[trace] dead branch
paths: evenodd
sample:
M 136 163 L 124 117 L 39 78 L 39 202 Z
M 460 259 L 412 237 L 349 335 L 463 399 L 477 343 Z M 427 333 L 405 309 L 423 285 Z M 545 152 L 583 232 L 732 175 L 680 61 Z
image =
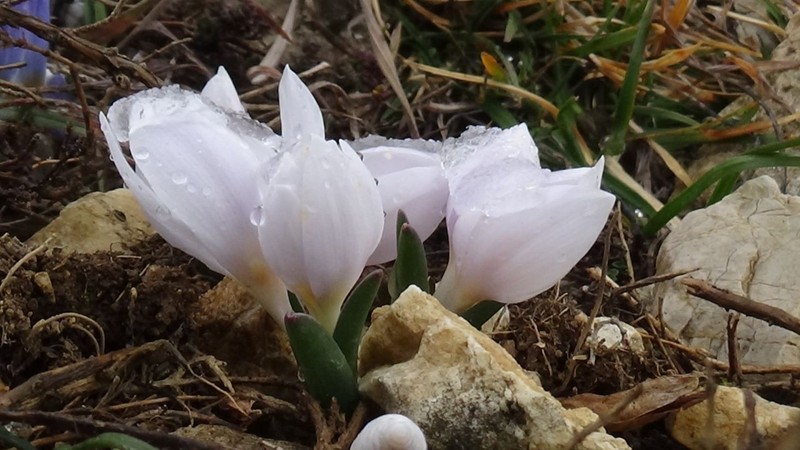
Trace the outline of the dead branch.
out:
M 687 286 L 690 294 L 706 300 L 726 309 L 734 310 L 751 317 L 759 319 L 793 332 L 800 335 L 800 319 L 789 314 L 782 309 L 758 302 L 716 287 L 705 281 L 691 278 L 685 278 L 680 281 Z

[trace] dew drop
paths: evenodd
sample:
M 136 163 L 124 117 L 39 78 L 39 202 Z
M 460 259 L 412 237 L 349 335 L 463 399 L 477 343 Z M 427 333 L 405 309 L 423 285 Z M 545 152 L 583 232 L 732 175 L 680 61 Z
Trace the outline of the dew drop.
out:
M 252 210 L 250 216 L 250 221 L 253 225 L 258 226 L 265 224 L 265 219 L 264 215 L 263 206 L 259 205 Z
M 156 207 L 156 213 L 158 216 L 167 217 L 171 215 L 170 211 L 167 207 L 160 205 Z
M 150 155 L 149 151 L 145 150 L 133 151 L 132 149 L 132 154 L 137 162 L 143 162 L 149 159 Z
M 197 188 L 194 184 L 188 183 L 185 188 L 188 193 L 195 193 L 197 192 Z
M 204 196 L 209 197 L 212 195 L 212 190 L 208 187 L 206 186 L 201 189 L 201 192 Z
M 174 184 L 181 185 L 187 183 L 188 179 L 186 175 L 184 173 L 180 172 L 174 172 L 172 175 L 172 180 Z

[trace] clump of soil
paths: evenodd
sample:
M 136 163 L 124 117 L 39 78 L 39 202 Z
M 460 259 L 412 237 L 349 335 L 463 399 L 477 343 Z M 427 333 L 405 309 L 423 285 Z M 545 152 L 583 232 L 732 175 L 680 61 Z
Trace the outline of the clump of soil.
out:
M 101 252 L 90 254 L 67 254 L 58 249 L 48 249 L 28 257 L 31 250 L 12 237 L 4 236 L 0 241 L 0 272 L 6 273 L 23 258 L 27 259 L 8 279 L 0 296 L 0 380 L 8 385 L 17 385 L 35 373 L 83 360 L 88 357 L 157 339 L 168 339 L 178 344 L 185 340 L 187 310 L 200 294 L 210 287 L 213 280 L 197 271 L 201 267 L 188 256 L 174 249 L 158 237 L 145 242 L 132 254 Z

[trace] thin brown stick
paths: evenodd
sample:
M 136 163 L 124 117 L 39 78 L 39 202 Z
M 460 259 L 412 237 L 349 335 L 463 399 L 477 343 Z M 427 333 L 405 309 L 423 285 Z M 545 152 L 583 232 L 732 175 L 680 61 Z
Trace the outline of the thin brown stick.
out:
M 691 278 L 683 278 L 682 283 L 687 286 L 690 294 L 709 301 L 726 309 L 734 310 L 751 317 L 759 319 L 793 332 L 800 335 L 800 319 L 789 314 L 782 309 L 758 302 L 716 287 L 705 281 Z
M 756 449 L 761 448 L 760 442 L 760 438 L 756 423 L 756 401 L 754 393 L 751 390 L 747 389 L 743 391 L 744 401 L 744 405 L 746 413 L 745 429 L 746 433 L 742 436 L 743 442 L 740 443 L 739 448 L 744 449 Z
M 741 366 L 739 361 L 738 350 L 738 346 L 736 337 L 739 320 L 740 315 L 735 313 L 729 313 L 726 330 L 727 330 L 727 336 L 728 358 L 729 363 L 728 376 L 730 380 L 735 380 L 737 386 L 741 386 L 742 378 Z
M 578 363 L 578 359 L 576 357 L 582 349 L 586 339 L 591 331 L 593 323 L 599 312 L 602 306 L 605 293 L 606 282 L 599 282 L 596 296 L 594 304 L 587 321 L 582 329 L 575 346 L 566 371 L 565 377 L 557 392 L 565 392 L 568 385 L 571 381 Z M 613 231 L 611 228 L 616 221 L 616 216 L 620 210 L 616 210 L 612 219 L 606 226 L 606 233 L 604 241 L 603 259 L 601 269 L 601 274 L 600 279 L 604 280 L 607 274 L 611 243 L 611 238 Z
M 698 269 L 691 269 L 665 274 L 657 275 L 645 278 L 633 283 L 631 283 L 613 290 L 610 295 L 614 297 L 630 291 L 657 283 L 670 280 L 680 276 L 685 275 Z
M 662 343 L 671 347 L 678 349 L 685 355 L 697 363 L 709 365 L 716 370 L 727 372 L 730 368 L 729 364 L 723 361 L 712 358 L 710 358 L 705 350 L 685 345 L 677 342 L 666 340 L 661 340 Z M 740 370 L 742 374 L 764 375 L 773 374 L 787 374 L 800 376 L 800 365 L 792 365 L 787 364 L 783 365 L 762 366 L 750 365 L 740 365 Z M 643 335 L 643 337 L 650 338 L 655 338 L 650 335 Z

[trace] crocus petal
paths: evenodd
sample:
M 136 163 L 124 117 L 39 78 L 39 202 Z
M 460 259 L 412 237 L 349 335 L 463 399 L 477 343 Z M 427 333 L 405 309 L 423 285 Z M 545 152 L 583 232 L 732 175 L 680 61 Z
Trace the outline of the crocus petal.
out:
M 230 112 L 244 114 L 245 109 L 240 100 L 235 87 L 229 75 L 223 66 L 220 66 L 216 75 L 211 78 L 206 84 L 201 93 L 202 96 L 224 110 Z
M 398 210 L 403 210 L 411 225 L 423 240 L 427 239 L 435 230 L 444 217 L 444 210 L 448 196 L 448 186 L 439 156 L 435 154 L 405 148 L 389 147 L 377 147 L 360 151 L 363 161 L 377 181 L 385 215 L 383 233 L 380 243 L 368 260 L 368 264 L 380 264 L 396 259 L 396 223 Z
M 249 288 L 279 323 L 283 324 L 283 315 L 290 310 L 284 284 L 275 276 L 260 250 L 257 227 L 250 220 L 260 201 L 257 186 L 260 165 L 276 155 L 279 138 L 266 127 L 236 114 L 225 113 L 197 94 L 176 88 L 150 89 L 117 102 L 109 109 L 109 117 L 101 116 L 101 125 L 116 165 L 126 184 L 134 193 L 157 231 L 171 244 L 198 258 L 214 270 L 232 276 Z M 122 152 L 121 142 L 128 142 L 136 167 L 135 171 L 129 166 Z
M 333 330 L 343 300 L 360 275 L 369 256 L 378 244 L 383 226 L 383 216 L 379 192 L 372 177 L 355 152 L 345 144 L 340 148 L 334 142 L 326 141 L 316 135 L 306 135 L 284 153 L 268 180 L 261 184 L 261 196 L 266 220 L 260 226 L 260 239 L 264 254 L 292 292 L 298 295 L 310 312 L 328 329 Z
M 490 176 L 503 177 L 505 171 L 477 170 L 472 173 L 485 176 L 472 178 L 471 174 L 466 174 L 454 196 L 463 195 L 468 198 L 455 200 L 447 215 L 451 260 L 437 289 L 437 297 L 451 310 L 462 312 L 478 301 L 489 299 L 509 303 L 520 302 L 543 292 L 568 273 L 593 244 L 605 223 L 615 200 L 614 196 L 598 189 L 597 182 L 602 172 L 602 160 L 595 167 L 551 173 L 540 169 L 540 174 L 526 179 L 524 171 L 510 177 L 517 185 L 516 189 L 503 178 L 496 178 L 500 189 L 495 191 Z M 476 195 L 477 189 L 466 186 L 472 183 L 498 195 Z
M 288 147 L 305 135 L 312 135 L 324 137 L 324 125 L 322 115 L 319 107 L 311 92 L 287 64 L 284 70 L 279 86 L 279 95 L 282 135 Z
M 152 225 L 160 235 L 174 246 L 192 255 L 213 270 L 225 275 L 229 274 L 219 263 L 216 259 L 197 239 L 187 225 L 173 216 L 168 208 L 161 204 L 153 191 L 144 178 L 129 165 L 122 151 L 119 140 L 105 115 L 101 113 L 100 118 L 101 129 L 107 140 L 112 159 L 127 188 L 133 192 L 147 217 Z

